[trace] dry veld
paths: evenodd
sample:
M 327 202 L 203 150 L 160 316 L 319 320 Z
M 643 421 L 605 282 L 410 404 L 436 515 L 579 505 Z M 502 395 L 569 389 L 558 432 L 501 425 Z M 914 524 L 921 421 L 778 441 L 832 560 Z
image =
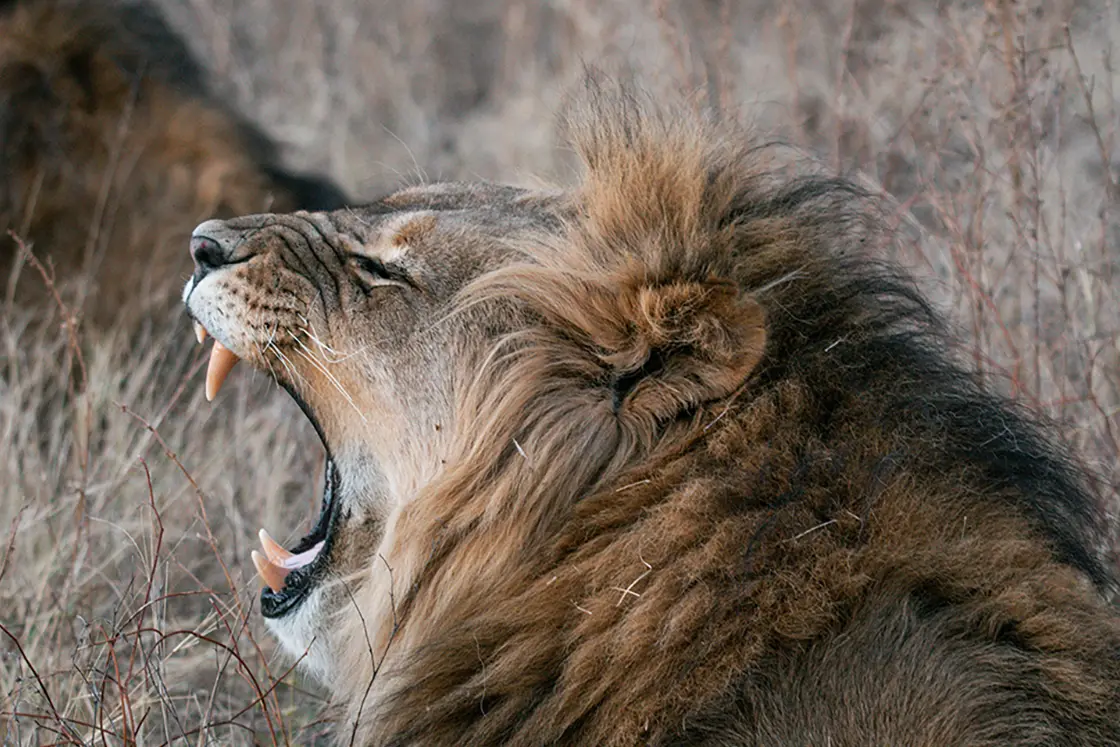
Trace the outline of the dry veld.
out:
M 698 107 L 713 104 L 735 111 L 758 131 L 819 155 L 830 167 L 890 195 L 906 254 L 894 258 L 911 268 L 959 329 L 972 365 L 990 382 L 1052 418 L 1095 476 L 1098 495 L 1114 517 L 1120 508 L 1120 84 L 1120 7 L 1110 0 L 992 0 L 977 2 L 893 0 L 534 2 L 511 0 L 333 0 L 161 0 L 164 11 L 206 69 L 213 89 L 279 142 L 290 167 L 327 173 L 358 199 L 427 179 L 485 179 L 532 185 L 538 174 L 568 184 L 574 175 L 571 154 L 557 145 L 554 114 L 587 63 L 631 69 L 653 91 L 686 91 Z M 317 509 L 322 450 L 297 407 L 262 374 L 238 368 L 213 405 L 202 398 L 204 354 L 175 304 L 129 328 L 89 329 L 56 304 L 28 309 L 8 302 L 0 319 L 0 744 L 308 744 L 327 741 L 334 724 L 326 698 L 279 654 L 256 608 L 259 583 L 248 557 L 260 527 L 293 529 L 282 545 L 303 534 Z

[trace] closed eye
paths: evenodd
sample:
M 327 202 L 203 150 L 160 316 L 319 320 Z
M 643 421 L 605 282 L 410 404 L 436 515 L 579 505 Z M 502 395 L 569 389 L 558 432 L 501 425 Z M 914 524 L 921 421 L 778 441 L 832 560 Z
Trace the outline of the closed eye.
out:
M 392 285 L 404 287 L 411 285 L 407 274 L 398 267 L 387 265 L 378 258 L 364 255 L 351 254 L 348 261 L 348 266 L 356 281 L 367 291 L 374 287 Z

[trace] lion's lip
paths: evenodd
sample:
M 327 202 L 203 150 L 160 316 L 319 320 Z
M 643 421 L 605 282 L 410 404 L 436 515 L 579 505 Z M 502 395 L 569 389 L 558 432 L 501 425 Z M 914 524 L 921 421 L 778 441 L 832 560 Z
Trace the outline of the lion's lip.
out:
M 253 551 L 251 556 L 256 569 L 264 584 L 261 595 L 262 614 L 269 618 L 281 617 L 299 605 L 325 572 L 329 559 L 338 510 L 339 473 L 319 423 L 306 403 L 284 382 L 280 382 L 311 422 L 327 451 L 322 502 L 319 516 L 311 532 L 289 550 L 276 543 L 264 528 L 258 533 L 263 552 Z M 196 338 L 201 345 L 209 336 L 213 341 L 206 377 L 205 394 L 208 401 L 213 401 L 229 373 L 240 359 L 196 320 L 192 319 Z

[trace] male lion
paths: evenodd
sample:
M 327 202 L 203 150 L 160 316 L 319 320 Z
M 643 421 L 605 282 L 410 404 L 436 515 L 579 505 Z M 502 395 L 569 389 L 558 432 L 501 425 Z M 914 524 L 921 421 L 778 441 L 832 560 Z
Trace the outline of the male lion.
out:
M 110 323 L 127 305 L 133 312 L 165 302 L 168 282 L 178 283 L 191 267 L 180 249 L 193 226 L 205 218 L 268 210 L 319 209 L 342 206 L 342 193 L 328 181 L 296 175 L 280 168 L 274 146 L 262 133 L 209 93 L 201 68 L 155 8 L 151 5 L 93 0 L 0 0 L 0 280 L 20 302 L 40 302 L 47 297 L 39 277 L 19 279 L 16 247 L 7 237 L 9 229 L 31 244 L 36 255 L 54 265 L 61 285 L 76 285 L 74 300 L 98 323 Z
M 197 269 L 182 297 L 201 334 L 215 337 L 207 385 L 211 398 L 239 358 L 272 373 L 311 418 L 329 453 L 322 513 L 310 534 L 288 551 L 262 533 L 262 611 L 287 651 L 299 656 L 345 707 L 340 738 L 362 744 L 741 744 L 892 745 L 1120 744 L 1120 617 L 1106 597 L 1117 586 L 1114 571 L 1099 554 L 1101 521 L 1077 468 L 1024 413 L 981 387 L 949 357 L 943 325 L 903 275 L 868 258 L 865 247 L 884 239 L 873 199 L 846 181 L 811 175 L 784 179 L 732 126 L 658 112 L 628 89 L 592 80 L 567 121 L 587 174 L 573 191 L 536 191 L 484 184 L 416 186 L 352 211 L 256 215 L 201 224 L 190 242 Z

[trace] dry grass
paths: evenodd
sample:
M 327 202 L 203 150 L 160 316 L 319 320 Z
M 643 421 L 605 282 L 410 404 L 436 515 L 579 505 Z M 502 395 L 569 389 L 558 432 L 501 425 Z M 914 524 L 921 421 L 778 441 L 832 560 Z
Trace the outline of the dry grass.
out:
M 610 5 L 573 0 L 552 3 L 338 0 L 327 10 L 301 0 L 163 0 L 171 20 L 186 33 L 220 89 L 285 144 L 292 164 L 327 170 L 356 194 L 368 196 L 403 180 L 479 177 L 524 183 L 535 172 L 566 178 L 571 162 L 554 140 L 553 113 L 585 62 L 613 64 L 626 59 L 653 88 L 694 90 L 698 104 L 713 101 L 742 112 L 763 130 L 818 152 L 838 170 L 884 186 L 897 203 L 900 229 L 913 234 L 912 253 L 898 258 L 916 269 L 965 333 L 974 365 L 987 378 L 1056 419 L 1100 479 L 1101 494 L 1115 514 L 1120 501 L 1120 237 L 1116 140 L 1120 123 L 1111 53 L 1120 25 L 1111 2 L 989 0 L 987 4 L 877 0 L 734 3 L 638 0 Z M 330 731 L 322 696 L 279 660 L 255 610 L 257 585 L 247 558 L 258 526 L 267 526 L 284 542 L 300 535 L 316 510 L 320 453 L 301 414 L 260 375 L 235 374 L 214 408 L 201 401 L 201 354 L 177 312 L 150 321 L 132 338 L 74 330 L 61 311 L 47 317 L 7 308 L 0 325 L 0 561 L 0 736 L 5 744 L 312 743 Z

